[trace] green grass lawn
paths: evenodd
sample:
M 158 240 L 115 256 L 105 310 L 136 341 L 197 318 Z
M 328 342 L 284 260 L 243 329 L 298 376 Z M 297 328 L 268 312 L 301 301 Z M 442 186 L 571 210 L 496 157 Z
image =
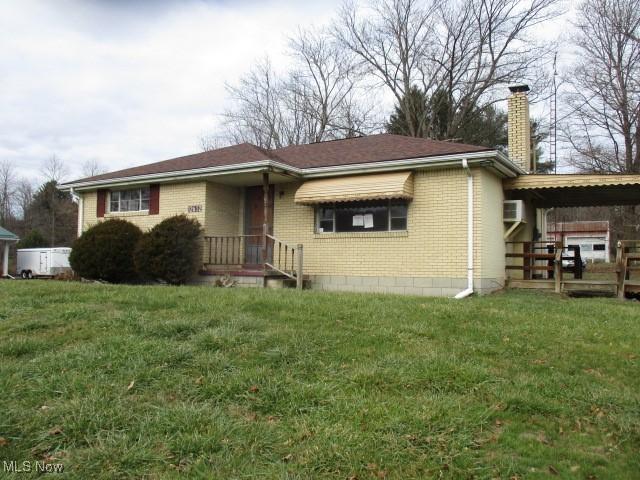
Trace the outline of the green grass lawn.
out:
M 621 479 L 640 478 L 640 303 L 608 299 L 570 299 L 528 292 L 502 294 L 460 301 L 394 296 L 237 289 L 114 286 L 36 281 L 18 282 L 2 281 L 0 287 L 0 460 L 63 462 L 66 478 L 301 478 L 367 479 L 372 478 L 542 478 Z M 17 478 L 0 470 L 2 478 Z

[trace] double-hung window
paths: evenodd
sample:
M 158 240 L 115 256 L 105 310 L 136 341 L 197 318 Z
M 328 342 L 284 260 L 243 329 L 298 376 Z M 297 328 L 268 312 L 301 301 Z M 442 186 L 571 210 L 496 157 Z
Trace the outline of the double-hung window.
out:
M 343 202 L 331 204 L 324 204 L 317 207 L 316 212 L 316 231 L 320 233 L 341 232 L 364 232 L 401 231 L 407 229 L 407 217 L 408 205 L 406 200 L 382 200 L 378 201 L 365 201 Z
M 110 212 L 116 212 L 149 211 L 149 205 L 150 191 L 149 187 L 142 187 L 133 189 L 112 191 L 110 193 Z

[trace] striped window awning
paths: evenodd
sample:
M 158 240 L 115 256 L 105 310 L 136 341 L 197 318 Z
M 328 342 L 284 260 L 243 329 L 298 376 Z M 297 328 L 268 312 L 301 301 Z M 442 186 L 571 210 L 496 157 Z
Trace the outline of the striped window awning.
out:
M 413 182 L 412 171 L 399 172 L 321 179 L 308 181 L 298 188 L 295 195 L 295 202 L 301 204 L 312 204 L 368 200 L 391 199 L 413 199 Z

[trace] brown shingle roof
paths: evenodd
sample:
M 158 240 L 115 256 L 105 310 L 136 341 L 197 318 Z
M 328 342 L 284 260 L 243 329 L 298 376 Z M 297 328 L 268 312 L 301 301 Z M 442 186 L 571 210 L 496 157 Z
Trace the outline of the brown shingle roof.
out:
M 144 175 L 165 173 L 211 167 L 237 164 L 270 159 L 299 168 L 314 168 L 330 166 L 370 163 L 393 160 L 487 151 L 492 150 L 486 147 L 388 134 L 375 135 L 286 147 L 267 151 L 251 144 L 245 143 L 233 146 L 112 172 L 71 182 L 87 182 Z
M 107 173 L 74 181 L 69 183 L 104 180 L 142 175 L 165 173 L 211 167 L 238 164 L 262 160 L 267 160 L 271 158 L 266 151 L 254 145 L 247 143 L 222 148 L 211 151 L 175 158 L 159 162 L 139 166 Z
M 366 163 L 463 153 L 467 153 L 492 150 L 485 147 L 442 141 L 388 134 L 378 134 L 369 136 L 315 143 L 313 144 L 290 146 L 270 151 L 284 162 L 302 168 L 307 168 Z

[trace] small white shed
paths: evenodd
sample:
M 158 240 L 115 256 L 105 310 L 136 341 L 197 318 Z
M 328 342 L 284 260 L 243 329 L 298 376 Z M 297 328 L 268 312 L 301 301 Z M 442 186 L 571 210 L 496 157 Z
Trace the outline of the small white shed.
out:
M 16 235 L 9 231 L 1 227 L 0 228 L 0 245 L 3 245 L 3 252 L 2 273 L 2 277 L 8 277 L 9 261 L 9 247 L 11 243 L 15 243 L 19 241 L 19 239 Z

